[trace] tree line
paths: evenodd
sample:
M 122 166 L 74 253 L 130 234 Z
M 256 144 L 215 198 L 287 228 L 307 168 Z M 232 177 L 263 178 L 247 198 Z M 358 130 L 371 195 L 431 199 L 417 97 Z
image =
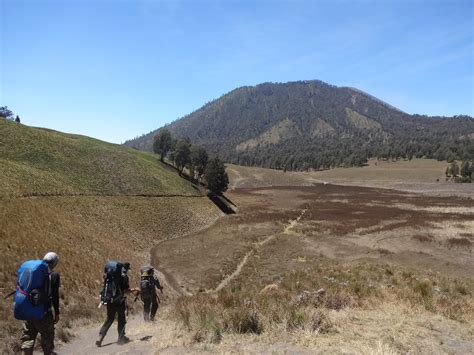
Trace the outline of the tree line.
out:
M 474 162 L 465 161 L 461 163 L 460 167 L 457 162 L 453 160 L 447 167 L 445 173 L 447 179 L 452 178 L 456 182 L 469 183 L 473 181 L 474 175 Z
M 229 181 L 225 168 L 224 162 L 219 159 L 219 157 L 210 158 L 206 150 L 198 145 L 192 144 L 189 138 L 174 139 L 171 134 L 167 129 L 161 129 L 154 138 L 153 143 L 153 149 L 154 153 L 159 154 L 161 162 L 165 163 L 165 158 L 171 162 L 176 168 L 181 177 L 186 167 L 189 172 L 189 177 L 193 180 L 199 183 L 204 183 L 211 192 L 215 194 L 221 194 L 227 190 Z
M 1 106 L 0 109 L 0 118 L 8 119 L 9 120 L 13 120 L 18 123 L 22 122 L 21 121 L 19 116 L 17 114 L 15 118 L 15 116 L 13 112 L 6 106 Z

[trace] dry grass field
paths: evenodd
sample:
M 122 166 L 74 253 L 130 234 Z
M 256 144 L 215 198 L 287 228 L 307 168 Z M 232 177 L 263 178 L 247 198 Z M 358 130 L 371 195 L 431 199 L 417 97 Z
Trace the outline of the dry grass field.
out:
M 47 250 L 55 250 L 61 259 L 58 269 L 62 277 L 62 293 L 63 320 L 60 324 L 60 339 L 66 340 L 71 327 L 79 320 L 88 322 L 97 320 L 103 316 L 103 310 L 97 310 L 99 292 L 102 286 L 102 271 L 107 259 L 126 260 L 132 263 L 131 282 L 138 284 L 138 270 L 141 266 L 150 262 L 148 250 L 151 246 L 164 239 L 182 236 L 206 226 L 220 216 L 220 212 L 206 197 L 162 197 L 158 198 L 146 197 L 79 197 L 53 197 L 21 198 L 1 200 L 0 209 L 0 238 L 2 242 L 2 257 L 0 263 L 0 280 L 4 294 L 15 288 L 16 270 L 22 261 L 33 258 L 41 258 Z M 3 351 L 15 349 L 18 344 L 21 323 L 12 319 L 11 300 L 0 302 L 0 344 Z
M 410 161 L 384 161 L 370 160 L 368 166 L 345 168 L 337 168 L 323 171 L 303 172 L 285 172 L 277 170 L 228 165 L 228 170 L 232 188 L 280 186 L 311 186 L 316 183 L 329 183 L 342 185 L 376 187 L 394 189 L 405 191 L 441 196 L 449 196 L 453 195 L 474 198 L 474 184 L 457 184 L 446 181 L 445 172 L 448 163 L 427 159 L 414 159 Z
M 247 351 L 258 352 L 258 346 L 245 346 L 253 342 L 294 344 L 300 350 L 341 352 L 380 353 L 433 352 L 466 353 L 472 349 L 474 342 L 474 280 L 471 273 L 474 268 L 473 244 L 474 240 L 474 200 L 458 197 L 436 197 L 383 189 L 321 184 L 314 186 L 234 189 L 227 195 L 239 208 L 238 214 L 223 217 L 210 227 L 187 237 L 163 242 L 153 252 L 154 262 L 184 295 L 175 303 L 169 319 L 178 320 L 191 335 L 188 345 L 198 350 L 201 343 L 209 344 L 211 351 L 223 352 L 236 351 L 235 342 L 242 344 Z
M 342 185 L 322 184 L 302 173 L 285 173 L 262 169 L 230 166 L 232 188 L 226 195 L 237 207 L 237 214 L 224 216 L 198 232 L 159 242 L 151 251 L 152 259 L 171 296 L 160 310 L 158 323 L 150 325 L 132 317 L 127 333 L 133 341 L 125 350 L 114 344 L 113 335 L 103 353 L 126 351 L 133 353 L 278 353 L 360 353 L 365 354 L 430 353 L 471 354 L 474 344 L 474 279 L 471 271 L 474 267 L 474 200 L 456 190 L 458 184 L 450 184 L 454 189 L 446 196 L 351 185 L 350 177 Z M 77 340 L 62 349 L 67 354 L 98 352 L 90 341 L 97 329 L 80 330 Z M 385 187 L 403 176 L 402 169 L 388 162 L 386 168 L 375 173 L 374 181 L 386 176 Z M 418 183 L 436 170 L 413 173 L 410 183 Z

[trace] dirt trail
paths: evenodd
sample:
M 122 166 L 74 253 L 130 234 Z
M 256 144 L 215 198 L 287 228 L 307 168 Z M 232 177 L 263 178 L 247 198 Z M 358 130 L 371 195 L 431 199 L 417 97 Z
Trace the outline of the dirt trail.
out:
M 213 344 L 195 343 L 183 334 L 183 330 L 160 317 L 155 323 L 144 323 L 139 316 L 133 316 L 127 322 L 127 335 L 131 340 L 128 344 L 120 345 L 116 343 L 117 335 L 115 322 L 111 327 L 105 339 L 101 348 L 96 347 L 95 343 L 100 325 L 82 329 L 74 341 L 57 349 L 59 355 L 118 354 L 128 355 L 169 354 L 247 354 L 251 353 L 266 354 L 312 354 L 315 353 L 301 346 L 281 343 L 270 344 L 257 342 L 251 338 L 243 342 L 229 339 L 220 344 Z
M 80 329 L 75 339 L 70 343 L 60 347 L 58 353 L 61 354 L 150 354 L 158 351 L 163 352 L 178 353 L 189 352 L 192 350 L 176 343 L 176 339 L 180 337 L 176 328 L 160 316 L 166 311 L 166 306 L 159 308 L 158 322 L 154 323 L 144 323 L 139 315 L 130 317 L 127 321 L 127 334 L 130 338 L 131 342 L 125 345 L 117 345 L 116 323 L 113 324 L 106 337 L 101 348 L 96 347 L 95 341 L 98 336 L 99 324 L 86 328 Z M 218 292 L 224 288 L 241 273 L 242 269 L 246 264 L 249 258 L 259 249 L 263 247 L 278 236 L 278 234 L 272 234 L 259 242 L 245 255 L 231 274 L 226 277 L 213 289 L 207 292 Z M 180 287 L 172 275 L 164 270 L 157 270 L 165 285 L 172 289 L 176 295 L 180 296 L 185 295 L 192 295 Z M 288 222 L 284 227 L 282 233 L 287 234 L 296 226 L 308 210 L 304 208 L 298 217 Z M 295 346 L 294 350 L 302 351 L 305 349 L 298 349 Z
M 242 269 L 245 265 L 252 254 L 258 249 L 262 247 L 269 242 L 277 237 L 277 234 L 272 234 L 261 241 L 254 244 L 255 248 L 252 249 L 247 253 L 245 255 L 232 273 L 223 279 L 215 288 L 208 291 L 208 293 L 217 292 L 221 290 L 227 286 L 233 279 L 240 275 Z M 285 234 L 289 234 L 291 230 L 295 227 L 307 211 L 307 209 L 303 209 L 301 213 L 296 219 L 290 220 L 288 224 L 284 227 L 283 232 Z
M 307 209 L 304 209 L 300 215 L 295 219 L 291 221 L 290 222 L 285 228 L 284 231 L 285 234 L 290 234 L 292 229 L 298 224 L 300 220 L 304 215 L 307 211 Z

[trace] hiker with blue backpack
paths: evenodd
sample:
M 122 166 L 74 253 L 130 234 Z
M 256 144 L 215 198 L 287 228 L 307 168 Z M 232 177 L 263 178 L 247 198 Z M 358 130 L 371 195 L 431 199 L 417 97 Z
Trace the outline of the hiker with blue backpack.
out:
M 103 287 L 100 295 L 101 297 L 100 307 L 105 304 L 107 308 L 107 316 L 99 332 L 99 338 L 96 342 L 97 347 L 101 347 L 104 339 L 110 327 L 114 321 L 117 315 L 118 320 L 118 324 L 117 328 L 118 332 L 118 339 L 117 344 L 121 345 L 129 342 L 131 340 L 125 335 L 126 315 L 126 294 L 131 293 L 138 294 L 139 290 L 134 288 L 130 288 L 129 283 L 128 272 L 131 268 L 128 262 L 124 263 L 113 261 L 108 261 L 104 269 L 104 277 Z
M 60 320 L 59 301 L 59 296 L 60 278 L 59 273 L 53 271 L 59 262 L 59 258 L 57 254 L 53 252 L 48 252 L 42 260 L 30 260 L 23 263 L 18 270 L 17 285 L 14 294 L 14 317 L 19 320 L 24 320 L 23 331 L 21 338 L 21 348 L 24 354 L 33 354 L 33 350 L 38 333 L 41 335 L 41 346 L 45 355 L 50 355 L 54 353 L 55 324 Z

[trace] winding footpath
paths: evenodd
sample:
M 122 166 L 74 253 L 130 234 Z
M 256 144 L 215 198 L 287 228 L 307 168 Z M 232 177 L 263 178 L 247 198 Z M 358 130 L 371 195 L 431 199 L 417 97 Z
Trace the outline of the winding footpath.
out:
M 236 268 L 231 274 L 226 277 L 213 289 L 207 291 L 207 293 L 215 293 L 221 290 L 227 286 L 232 280 L 239 276 L 243 268 L 246 264 L 251 256 L 260 248 L 267 244 L 278 236 L 278 234 L 274 234 L 267 237 L 258 243 L 254 243 L 255 247 L 245 254 L 245 255 L 239 263 Z M 285 226 L 283 230 L 283 234 L 291 234 L 292 230 L 296 227 L 301 219 L 307 211 L 307 209 L 303 209 L 300 215 L 295 219 L 289 221 Z

